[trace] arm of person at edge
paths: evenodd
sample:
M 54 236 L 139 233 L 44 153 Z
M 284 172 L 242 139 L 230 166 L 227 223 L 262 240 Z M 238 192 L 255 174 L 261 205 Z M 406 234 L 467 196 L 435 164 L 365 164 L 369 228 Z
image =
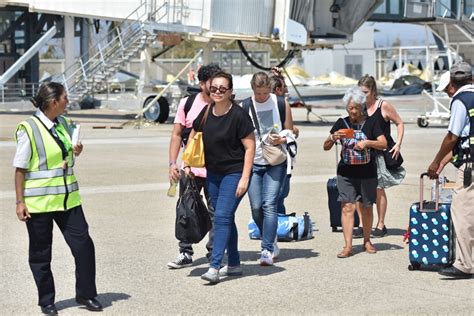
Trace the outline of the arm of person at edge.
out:
M 292 114 L 291 109 L 288 102 L 285 99 L 285 116 L 284 129 L 287 129 L 292 131 L 294 130 Z M 270 134 L 269 136 L 269 140 L 270 140 L 272 145 L 278 145 L 285 144 L 286 142 L 286 137 L 283 137 L 276 134 Z
M 391 152 L 394 159 L 397 159 L 400 153 L 400 150 L 404 134 L 404 124 L 401 118 L 398 113 L 392 105 L 386 101 L 383 101 L 382 106 L 382 114 L 384 118 L 389 121 L 393 121 L 397 128 L 397 139 L 395 144 L 389 152 Z
M 24 184 L 26 169 L 19 168 L 15 168 L 15 179 L 16 205 L 16 214 L 19 220 L 25 222 L 30 218 L 31 218 L 31 216 L 28 211 L 28 209 L 25 203 L 24 202 Z
M 253 132 L 241 140 L 245 150 L 244 165 L 241 178 L 238 184 L 235 195 L 237 197 L 242 197 L 246 192 L 248 188 L 249 184 L 250 176 L 252 169 L 255 153 L 255 135 Z
M 184 171 L 187 176 L 193 176 L 193 173 L 191 171 L 191 167 L 189 166 L 184 166 Z M 196 133 L 196 132 L 193 127 L 187 140 L 193 139 Z M 188 142 L 185 149 L 190 145 L 190 144 L 189 140 Z
M 178 181 L 179 177 L 179 170 L 176 164 L 182 140 L 182 137 L 181 137 L 184 126 L 179 123 L 175 123 L 172 131 L 169 149 L 169 181 Z
M 444 138 L 441 145 L 439 150 L 434 159 L 429 166 L 427 172 L 430 179 L 436 179 L 442 171 L 448 162 L 451 157 L 451 152 L 458 140 L 458 136 L 450 132 L 448 132 Z

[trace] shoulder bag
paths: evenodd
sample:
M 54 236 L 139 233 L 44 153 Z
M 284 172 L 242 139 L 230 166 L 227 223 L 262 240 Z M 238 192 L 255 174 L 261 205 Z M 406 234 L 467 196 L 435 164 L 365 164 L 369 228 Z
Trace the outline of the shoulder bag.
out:
M 205 166 L 205 161 L 204 148 L 202 136 L 202 130 L 203 126 L 206 121 L 211 105 L 207 105 L 207 108 L 203 117 L 201 120 L 198 130 L 192 139 L 190 139 L 188 144 L 184 151 L 182 159 L 185 165 L 192 167 L 201 168 Z

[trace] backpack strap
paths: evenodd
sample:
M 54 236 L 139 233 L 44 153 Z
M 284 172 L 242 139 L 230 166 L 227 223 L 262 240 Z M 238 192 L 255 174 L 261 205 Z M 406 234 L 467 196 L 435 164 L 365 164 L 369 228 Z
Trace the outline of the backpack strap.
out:
M 187 115 L 191 108 L 198 94 L 192 94 L 190 95 L 189 95 L 185 103 L 184 110 L 185 117 L 186 119 Z
M 344 117 L 343 120 L 348 129 L 351 129 L 351 127 L 350 127 Z M 359 130 L 362 130 L 364 125 L 365 125 L 365 124 L 367 120 L 367 119 L 365 120 L 364 121 L 360 127 Z
M 277 96 L 277 103 L 280 119 L 281 123 L 281 127 L 282 131 L 284 129 L 284 125 L 286 118 L 286 105 L 285 98 L 282 96 Z
M 351 128 L 347 122 L 345 118 L 343 118 L 343 121 L 347 128 L 350 129 Z
M 247 98 L 242 101 L 242 107 L 248 114 L 249 112 L 250 108 L 253 104 L 252 98 L 250 97 Z
M 243 108 L 247 107 L 247 109 L 250 108 L 252 117 L 254 122 L 255 128 L 257 129 L 257 133 L 260 140 L 261 142 L 262 140 L 262 139 L 259 122 L 258 120 L 258 116 L 256 112 L 255 107 L 251 98 L 247 98 L 249 99 L 244 100 L 243 104 Z

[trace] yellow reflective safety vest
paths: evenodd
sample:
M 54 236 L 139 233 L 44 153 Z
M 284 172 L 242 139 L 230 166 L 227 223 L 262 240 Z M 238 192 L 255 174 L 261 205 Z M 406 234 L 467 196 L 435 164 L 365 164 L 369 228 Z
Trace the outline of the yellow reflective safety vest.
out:
M 57 118 L 59 123 L 56 127 L 57 134 L 61 133 L 62 142 L 54 138 L 52 132 L 48 130 L 42 121 L 35 116 L 33 116 L 17 125 L 17 129 L 23 129 L 26 131 L 31 143 L 31 156 L 25 177 L 24 188 L 24 197 L 25 203 L 30 213 L 42 213 L 68 210 L 81 204 L 78 185 L 72 169 L 74 161 L 71 141 L 72 127 L 69 120 L 62 116 Z M 67 145 L 63 145 L 64 142 L 69 142 Z

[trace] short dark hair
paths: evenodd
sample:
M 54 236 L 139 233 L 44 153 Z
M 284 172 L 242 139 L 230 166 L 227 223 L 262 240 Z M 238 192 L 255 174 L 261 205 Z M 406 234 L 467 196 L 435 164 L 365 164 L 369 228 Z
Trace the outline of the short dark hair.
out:
M 216 78 L 223 78 L 227 80 L 229 84 L 228 88 L 231 89 L 233 89 L 233 80 L 232 75 L 226 72 L 222 71 L 219 72 L 213 75 L 211 79 L 211 83 Z
M 269 77 L 270 81 L 270 85 L 272 93 L 274 93 L 277 88 L 283 88 L 284 86 L 284 78 L 279 76 L 272 75 Z
M 451 77 L 450 80 L 451 85 L 453 85 L 455 89 L 458 89 L 466 85 L 468 85 L 472 83 L 472 75 L 471 77 L 457 78 Z
M 63 85 L 59 83 L 55 82 L 42 83 L 36 95 L 31 100 L 31 101 L 35 107 L 40 109 L 43 113 L 47 109 L 50 102 L 54 100 L 59 100 L 62 94 L 64 93 L 65 89 Z
M 217 73 L 223 71 L 217 63 L 210 63 L 212 64 L 201 66 L 198 72 L 198 80 L 201 82 L 206 82 L 210 79 Z

